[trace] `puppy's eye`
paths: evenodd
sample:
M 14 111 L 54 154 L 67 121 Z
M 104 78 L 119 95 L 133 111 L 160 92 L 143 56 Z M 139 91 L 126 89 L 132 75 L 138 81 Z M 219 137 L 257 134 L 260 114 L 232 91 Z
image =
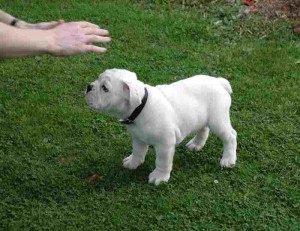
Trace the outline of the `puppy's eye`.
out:
M 105 91 L 103 92 L 108 92 L 109 91 L 107 87 L 104 85 L 101 86 L 101 88 Z

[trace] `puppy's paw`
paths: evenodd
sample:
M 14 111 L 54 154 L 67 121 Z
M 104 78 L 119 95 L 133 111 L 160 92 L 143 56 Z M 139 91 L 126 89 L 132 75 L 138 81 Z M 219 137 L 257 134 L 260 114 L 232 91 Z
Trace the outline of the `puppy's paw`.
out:
M 220 162 L 221 167 L 224 168 L 231 168 L 235 166 L 236 161 L 236 157 L 232 155 L 224 157 L 223 156 Z
M 186 145 L 186 147 L 191 151 L 198 151 L 200 150 L 205 146 L 201 144 L 200 145 L 194 142 L 194 139 L 190 140 Z
M 168 182 L 168 181 L 170 177 L 170 172 L 163 172 L 157 169 L 155 169 L 149 176 L 149 183 L 155 183 L 153 184 L 158 185 L 162 182 Z
M 131 155 L 123 159 L 123 167 L 130 169 L 135 169 L 145 161 L 141 159 L 135 156 L 134 157 L 131 153 Z

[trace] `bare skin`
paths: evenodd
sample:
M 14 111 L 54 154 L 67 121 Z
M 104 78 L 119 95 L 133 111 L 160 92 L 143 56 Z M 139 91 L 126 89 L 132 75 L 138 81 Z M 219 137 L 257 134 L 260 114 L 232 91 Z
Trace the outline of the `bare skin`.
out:
M 106 43 L 112 40 L 108 37 L 109 33 L 108 30 L 100 29 L 98 25 L 83 21 L 79 22 L 70 22 L 66 23 L 62 20 L 54 22 L 45 22 L 34 24 L 27 23 L 23 21 L 19 21 L 13 26 L 8 25 L 15 19 L 12 16 L 0 10 L 0 57 L 19 57 L 40 54 L 48 54 L 56 56 L 67 56 L 85 53 L 89 52 L 102 53 L 106 51 L 106 48 L 95 45 L 95 43 Z

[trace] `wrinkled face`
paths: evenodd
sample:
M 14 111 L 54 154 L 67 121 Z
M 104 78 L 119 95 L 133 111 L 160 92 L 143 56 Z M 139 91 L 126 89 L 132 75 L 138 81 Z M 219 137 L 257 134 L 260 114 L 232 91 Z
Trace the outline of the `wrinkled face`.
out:
M 126 70 L 118 69 L 109 69 L 102 73 L 97 80 L 93 82 L 87 87 L 85 97 L 88 104 L 92 109 L 101 112 L 106 112 L 116 117 L 121 118 L 126 117 L 132 107 L 140 104 L 142 96 L 144 94 L 140 95 L 140 87 L 143 93 L 143 88 L 140 81 L 138 81 L 135 73 Z

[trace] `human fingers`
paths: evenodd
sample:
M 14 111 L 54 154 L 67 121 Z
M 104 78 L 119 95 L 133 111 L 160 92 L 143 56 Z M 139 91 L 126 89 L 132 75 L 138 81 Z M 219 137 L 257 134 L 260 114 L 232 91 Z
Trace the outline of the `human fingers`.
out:
M 101 28 L 97 25 L 86 21 L 82 21 L 78 22 L 73 22 L 76 23 L 78 25 L 83 28 L 89 27 L 96 28 Z
M 109 31 L 104 29 L 89 27 L 85 28 L 84 27 L 84 31 L 86 35 L 94 35 L 105 36 L 109 35 Z
M 86 37 L 86 41 L 84 41 L 88 44 L 97 43 L 106 43 L 111 41 L 111 38 L 109 37 L 105 37 L 94 35 L 87 35 Z
M 107 49 L 102 47 L 100 47 L 93 45 L 85 45 L 83 48 L 83 52 L 91 52 L 98 53 L 102 53 L 106 52 Z

